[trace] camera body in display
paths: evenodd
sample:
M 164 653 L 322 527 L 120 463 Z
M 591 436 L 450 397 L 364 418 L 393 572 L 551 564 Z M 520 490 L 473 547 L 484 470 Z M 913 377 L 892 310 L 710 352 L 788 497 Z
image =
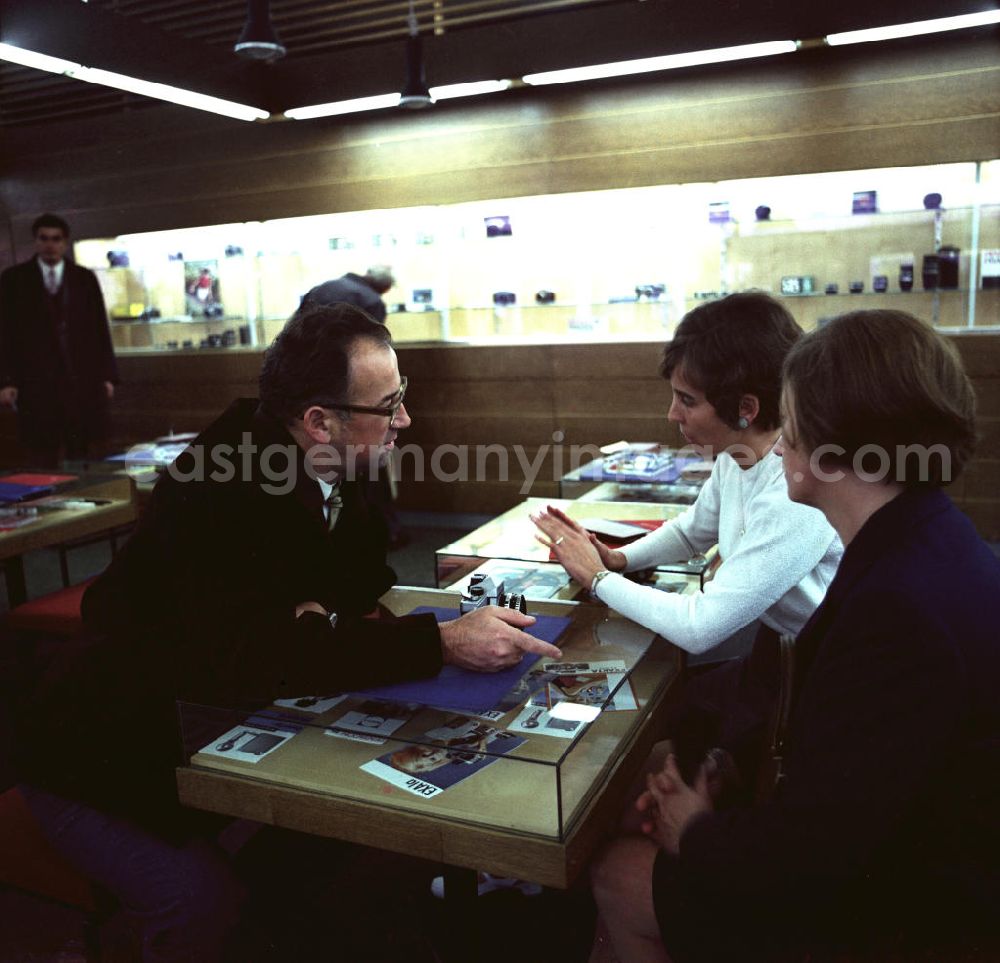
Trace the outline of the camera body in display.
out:
M 503 581 L 496 584 L 489 575 L 477 573 L 473 575 L 467 588 L 463 593 L 459 611 L 464 614 L 482 607 L 493 605 L 514 610 L 526 615 L 526 605 L 524 595 L 506 594 Z

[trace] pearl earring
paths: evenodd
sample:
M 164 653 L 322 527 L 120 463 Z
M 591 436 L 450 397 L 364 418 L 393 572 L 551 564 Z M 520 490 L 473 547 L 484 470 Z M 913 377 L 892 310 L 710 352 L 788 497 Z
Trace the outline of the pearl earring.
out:
M 740 416 L 737 422 L 737 426 L 740 430 L 744 430 L 749 427 L 750 423 L 746 417 Z

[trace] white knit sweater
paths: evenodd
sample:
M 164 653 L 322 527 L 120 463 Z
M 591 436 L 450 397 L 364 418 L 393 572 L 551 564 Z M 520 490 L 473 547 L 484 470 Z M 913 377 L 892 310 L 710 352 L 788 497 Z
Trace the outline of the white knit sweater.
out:
M 698 593 L 680 596 L 637 584 L 616 573 L 602 579 L 596 595 L 609 606 L 693 654 L 706 651 L 757 619 L 781 633 L 797 634 L 823 598 L 837 568 L 844 548 L 821 511 L 789 501 L 780 458 L 771 452 L 745 472 L 727 453 L 719 456 L 695 504 L 679 517 L 624 548 L 628 572 L 686 559 L 718 543 L 722 561 L 713 579 Z

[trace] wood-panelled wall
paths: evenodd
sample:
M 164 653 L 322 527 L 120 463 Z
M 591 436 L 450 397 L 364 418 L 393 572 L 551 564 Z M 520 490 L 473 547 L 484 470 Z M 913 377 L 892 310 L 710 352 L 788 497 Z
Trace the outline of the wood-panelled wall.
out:
M 0 233 L 0 267 L 29 250 L 29 222 L 42 209 L 63 212 L 81 237 L 332 212 L 444 203 L 499 197 L 834 170 L 989 159 L 1000 148 L 1000 60 L 995 36 L 812 50 L 761 61 L 666 73 L 658 77 L 577 87 L 528 89 L 471 102 L 450 101 L 425 112 L 386 111 L 369 115 L 302 122 L 242 123 L 165 105 L 134 114 L 5 132 L 0 208 L 11 229 Z
M 30 220 L 43 209 L 64 213 L 82 237 L 311 214 L 561 192 L 872 167 L 984 160 L 1000 154 L 1000 61 L 995 34 L 811 51 L 769 60 L 665 74 L 657 78 L 563 89 L 517 91 L 478 102 L 449 102 L 424 113 L 392 112 L 300 123 L 241 124 L 178 108 L 152 108 L 132 115 L 5 132 L 0 184 L 0 268 L 30 252 Z M 401 348 L 401 362 L 412 378 L 415 423 L 408 440 L 429 449 L 439 444 L 523 444 L 528 462 L 562 430 L 563 446 L 639 438 L 676 442 L 664 419 L 668 390 L 656 375 L 657 345 L 506 346 Z M 119 441 L 135 441 L 175 429 L 198 429 L 234 397 L 253 392 L 260 356 L 229 351 L 210 355 L 122 356 L 123 385 L 115 408 Z M 958 339 L 981 395 L 983 442 L 976 462 L 955 493 L 986 535 L 1000 537 L 1000 337 Z M 498 511 L 520 498 L 521 481 L 514 477 L 473 486 L 404 483 L 402 501 L 405 506 Z M 554 449 L 548 449 L 532 494 L 555 494 Z M 0 432 L 10 433 L 10 416 L 0 419 Z
M 665 420 L 671 392 L 658 373 L 662 345 L 653 343 L 487 347 L 454 345 L 398 348 L 400 368 L 410 379 L 407 407 L 413 419 L 412 427 L 398 438 L 403 450 L 400 506 L 407 509 L 499 513 L 528 496 L 557 497 L 559 477 L 572 467 L 572 446 L 597 446 L 622 439 L 681 444 L 676 429 Z M 123 381 L 115 402 L 115 430 L 119 444 L 153 438 L 169 430 L 202 430 L 233 398 L 255 395 L 261 355 L 252 351 L 225 350 L 208 353 L 127 355 L 120 358 Z M 987 538 L 1000 541 L 1000 335 L 974 334 L 954 338 L 978 393 L 980 442 L 975 459 L 949 492 Z M 463 451 L 471 481 L 450 481 L 458 472 Z M 501 471 L 501 456 L 487 446 L 501 446 L 507 466 L 506 476 Z M 484 460 L 485 470 L 477 481 L 477 451 Z M 0 420 L 0 433 L 10 433 L 10 416 Z M 423 480 L 414 477 L 418 463 L 424 468 Z M 437 450 L 439 478 L 432 471 Z

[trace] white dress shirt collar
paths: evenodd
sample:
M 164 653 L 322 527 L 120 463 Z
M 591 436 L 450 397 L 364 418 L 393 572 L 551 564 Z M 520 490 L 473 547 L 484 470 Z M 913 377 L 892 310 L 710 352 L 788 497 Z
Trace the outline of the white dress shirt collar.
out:
M 38 264 L 43 277 L 43 284 L 47 285 L 48 274 L 50 269 L 55 272 L 56 284 L 57 287 L 61 286 L 63 278 L 65 263 L 65 259 L 61 259 L 56 265 L 48 265 L 39 258 L 35 258 Z

